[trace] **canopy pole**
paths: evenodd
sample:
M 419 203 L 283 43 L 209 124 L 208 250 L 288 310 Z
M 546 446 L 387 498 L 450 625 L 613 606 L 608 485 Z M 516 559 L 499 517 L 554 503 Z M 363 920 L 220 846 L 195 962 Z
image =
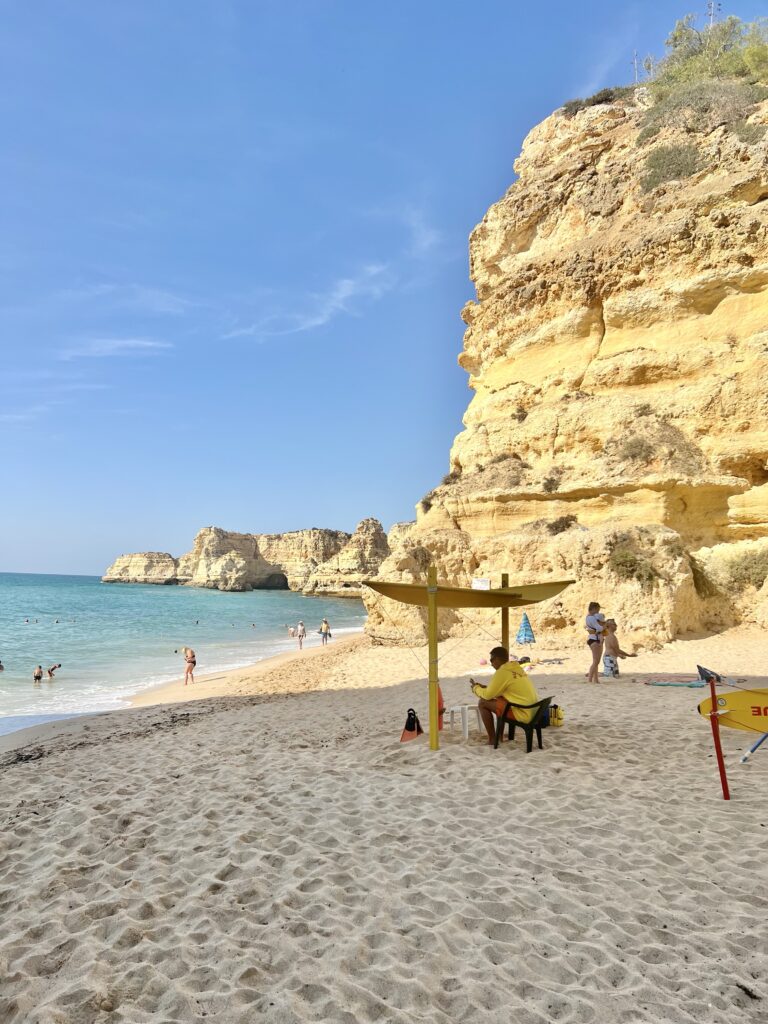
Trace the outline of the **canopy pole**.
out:
M 502 607 L 501 612 L 501 644 L 509 653 L 509 611 L 508 607 Z M 509 582 L 509 577 L 507 573 L 502 573 L 501 578 L 501 589 L 508 588 Z
M 437 604 L 437 570 L 434 565 L 430 565 L 428 571 L 427 601 L 428 613 L 429 716 L 429 745 L 431 750 L 439 750 L 438 717 L 438 627 Z

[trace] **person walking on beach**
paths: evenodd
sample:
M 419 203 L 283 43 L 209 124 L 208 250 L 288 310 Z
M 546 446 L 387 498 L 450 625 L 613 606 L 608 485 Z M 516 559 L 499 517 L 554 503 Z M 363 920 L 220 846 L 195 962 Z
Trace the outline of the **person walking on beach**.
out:
M 303 642 L 306 636 L 306 629 L 303 621 L 299 621 L 296 631 L 296 637 L 298 641 L 298 646 L 301 651 L 303 648 Z
M 605 629 L 605 617 L 600 611 L 600 603 L 591 601 L 588 607 L 588 613 L 585 620 L 585 624 L 588 635 L 587 643 L 590 649 L 592 662 L 586 677 L 587 681 L 597 683 L 600 660 L 603 652 L 603 641 Z
M 42 666 L 38 665 L 33 672 L 33 680 L 35 685 L 39 685 L 41 682 L 43 677 L 43 673 Z
M 323 618 L 319 631 L 321 635 L 321 641 L 322 645 L 326 645 L 328 641 L 331 637 L 331 632 L 329 624 L 327 619 Z
M 605 623 L 605 634 L 603 664 L 603 676 L 614 678 L 619 677 L 618 658 L 636 657 L 638 655 L 628 653 L 621 650 L 616 633 L 617 625 L 615 619 L 607 619 Z
M 60 663 L 59 664 L 55 664 L 51 666 L 47 669 L 47 674 L 49 679 L 54 679 L 56 670 L 62 667 Z
M 196 666 L 196 655 L 193 649 L 185 647 L 182 651 L 185 662 L 185 670 L 184 683 L 185 687 L 189 683 L 194 684 L 194 670 Z

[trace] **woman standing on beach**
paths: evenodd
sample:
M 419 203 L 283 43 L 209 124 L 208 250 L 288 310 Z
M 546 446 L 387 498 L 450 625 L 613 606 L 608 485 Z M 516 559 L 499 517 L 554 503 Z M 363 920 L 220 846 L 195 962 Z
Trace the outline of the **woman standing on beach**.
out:
M 588 635 L 587 643 L 590 649 L 592 661 L 590 668 L 586 676 L 587 681 L 597 683 L 600 660 L 603 652 L 603 644 L 605 628 L 605 617 L 600 611 L 600 605 L 596 602 L 591 602 L 588 606 L 588 613 L 585 620 L 585 624 Z
M 184 647 L 182 651 L 185 661 L 185 667 L 184 686 L 188 685 L 188 682 L 194 684 L 194 669 L 196 666 L 196 655 L 194 650 L 190 648 Z
M 298 646 L 300 650 L 303 649 L 303 642 L 306 636 L 306 629 L 303 621 L 299 621 L 296 631 L 296 637 L 298 641 Z
M 327 619 L 323 618 L 319 631 L 321 635 L 321 644 L 326 645 L 328 641 L 331 637 L 331 632 L 329 624 Z

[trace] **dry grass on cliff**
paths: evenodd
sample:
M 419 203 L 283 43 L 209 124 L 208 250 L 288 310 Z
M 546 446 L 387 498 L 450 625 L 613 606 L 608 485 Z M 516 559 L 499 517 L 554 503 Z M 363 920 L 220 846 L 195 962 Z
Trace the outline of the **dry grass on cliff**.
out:
M 768 547 L 758 551 L 744 551 L 732 556 L 725 564 L 723 574 L 726 582 L 731 590 L 742 591 L 749 587 L 760 589 L 768 576 Z
M 644 192 L 649 192 L 662 184 L 672 181 L 685 179 L 691 176 L 701 169 L 703 163 L 701 154 L 696 146 L 692 144 L 671 144 L 656 147 L 647 157 L 645 163 L 646 172 L 641 179 L 641 186 Z
M 659 578 L 659 574 L 648 559 L 634 550 L 627 544 L 621 544 L 612 550 L 608 560 L 608 565 L 612 571 L 619 579 L 638 582 L 644 589 L 651 589 Z

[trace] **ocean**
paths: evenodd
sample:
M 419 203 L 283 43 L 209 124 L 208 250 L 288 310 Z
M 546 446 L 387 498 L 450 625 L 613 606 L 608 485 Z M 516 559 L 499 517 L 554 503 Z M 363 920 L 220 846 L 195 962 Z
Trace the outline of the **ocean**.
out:
M 183 676 L 183 658 L 174 652 L 185 645 L 195 648 L 200 675 L 241 666 L 297 649 L 285 626 L 303 620 L 307 629 L 306 647 L 319 645 L 318 627 L 323 617 L 328 618 L 334 638 L 361 631 L 365 622 L 364 605 L 357 599 L 311 598 L 288 591 L 258 591 L 231 593 L 177 586 L 103 584 L 98 577 L 0 573 L 0 659 L 5 669 L 0 675 L 0 735 L 55 719 L 125 707 L 131 694 Z M 41 685 L 33 684 L 33 669 L 40 663 L 45 675 Z M 47 667 L 60 663 L 54 680 L 47 680 Z

